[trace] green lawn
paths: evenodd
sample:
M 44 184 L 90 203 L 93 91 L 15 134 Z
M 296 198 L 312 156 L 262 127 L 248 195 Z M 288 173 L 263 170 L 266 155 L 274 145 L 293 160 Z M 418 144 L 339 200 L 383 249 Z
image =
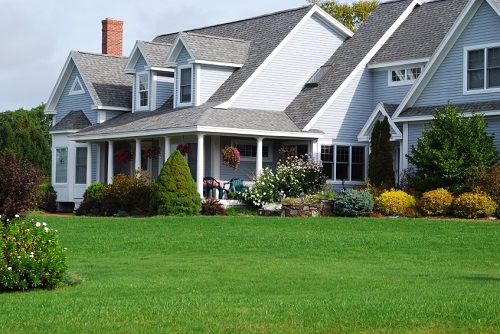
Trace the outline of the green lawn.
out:
M 80 284 L 62 287 L 56 290 L 0 294 L 0 333 L 500 333 L 500 222 L 409 219 L 369 219 L 321 218 L 301 219 L 270 217 L 118 218 L 97 218 L 57 216 L 37 216 L 52 228 L 58 229 L 62 246 L 67 248 L 69 270 L 73 281 L 83 280 Z

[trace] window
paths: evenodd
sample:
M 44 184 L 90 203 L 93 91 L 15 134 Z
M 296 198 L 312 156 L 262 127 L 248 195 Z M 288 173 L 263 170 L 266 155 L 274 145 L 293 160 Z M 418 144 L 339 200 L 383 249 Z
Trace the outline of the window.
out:
M 496 46 L 497 47 L 486 47 L 472 50 L 466 49 L 467 79 L 467 91 L 482 90 L 500 88 L 500 47 Z
M 340 181 L 340 180 L 351 181 L 365 181 L 365 146 L 350 146 L 336 145 L 334 146 L 321 146 L 321 156 L 324 172 L 328 179 Z
M 389 85 L 401 85 L 410 84 L 414 82 L 420 75 L 422 71 L 422 66 L 413 67 L 394 69 L 389 70 Z
M 86 184 L 87 168 L 87 148 L 85 147 L 77 147 L 76 150 L 76 161 L 75 182 L 77 184 Z
M 240 157 L 242 161 L 255 161 L 257 156 L 257 145 L 250 142 L 246 142 L 232 141 L 231 145 L 237 147 L 240 153 Z M 263 142 L 262 149 L 262 155 L 263 161 L 270 162 L 272 161 L 272 146 Z
M 180 70 L 179 89 L 179 103 L 182 104 L 191 103 L 192 99 L 192 71 L 191 67 L 187 67 L 189 68 L 181 68 Z
M 81 83 L 78 77 L 76 77 L 70 90 L 69 95 L 73 95 L 84 94 L 85 92 Z
M 67 159 L 68 155 L 67 148 L 56 148 L 56 158 L 55 165 L 56 163 L 55 174 L 55 182 L 58 183 L 66 183 L 67 181 L 67 163 L 68 163 Z
M 136 106 L 137 104 L 137 109 L 146 109 L 149 105 L 149 77 L 148 73 L 141 73 L 143 74 L 138 74 L 137 79 L 137 99 Z

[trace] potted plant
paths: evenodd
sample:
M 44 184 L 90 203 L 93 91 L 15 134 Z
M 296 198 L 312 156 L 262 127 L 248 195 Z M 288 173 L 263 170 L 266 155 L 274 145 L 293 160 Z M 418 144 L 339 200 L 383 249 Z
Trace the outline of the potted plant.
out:
M 124 164 L 127 164 L 133 160 L 133 153 L 132 155 L 131 151 L 124 149 L 120 149 L 115 152 L 115 156 L 117 159 L 119 161 Z
M 149 158 L 153 159 L 159 156 L 161 152 L 161 149 L 158 147 L 144 147 L 143 152 L 142 150 L 143 157 L 147 158 L 148 160 Z
M 235 147 L 227 145 L 223 148 L 222 153 L 222 165 L 224 166 L 228 166 L 234 169 L 235 171 L 238 167 L 240 162 L 240 154 L 239 150 Z
M 187 153 L 188 154 L 192 153 L 192 149 L 188 144 L 184 144 L 180 143 L 176 148 L 184 157 Z

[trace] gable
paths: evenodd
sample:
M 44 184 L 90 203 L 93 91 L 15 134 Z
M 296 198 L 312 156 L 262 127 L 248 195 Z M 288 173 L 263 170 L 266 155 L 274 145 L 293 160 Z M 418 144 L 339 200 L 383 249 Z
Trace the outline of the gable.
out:
M 445 105 L 449 100 L 454 104 L 477 102 L 493 100 L 500 100 L 500 92 L 471 94 L 464 92 L 464 85 L 466 85 L 466 79 L 464 83 L 464 75 L 466 75 L 466 54 L 465 50 L 470 47 L 486 45 L 500 45 L 500 17 L 487 1 L 483 1 L 476 13 L 475 13 L 434 74 L 413 104 L 414 107 L 432 105 Z
M 370 141 L 372 132 L 375 124 L 377 120 L 382 121 L 386 116 L 390 126 L 391 140 L 399 140 L 403 138 L 401 132 L 397 126 L 392 120 L 391 117 L 397 107 L 394 105 L 388 105 L 383 103 L 379 103 L 372 113 L 368 120 L 365 124 L 363 128 L 360 132 L 358 136 L 358 141 Z
M 70 90 L 69 93 L 69 95 L 74 95 L 83 94 L 85 93 L 85 89 L 84 89 L 79 77 L 80 76 L 76 76 L 75 80 L 74 80 Z

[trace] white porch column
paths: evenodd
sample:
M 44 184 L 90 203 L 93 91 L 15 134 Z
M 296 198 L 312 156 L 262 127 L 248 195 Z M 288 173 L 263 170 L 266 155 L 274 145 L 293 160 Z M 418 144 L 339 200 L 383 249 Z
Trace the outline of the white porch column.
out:
M 75 183 L 76 163 L 76 156 L 75 141 L 70 140 L 68 146 L 68 154 L 67 173 L 68 191 L 69 197 L 69 201 L 72 202 L 74 201 L 74 187 Z
M 107 180 L 107 184 L 112 184 L 113 173 L 114 171 L 114 148 L 113 141 L 108 141 L 108 161 Z
M 198 134 L 197 161 L 197 168 L 196 172 L 197 178 L 197 189 L 199 193 L 201 198 L 203 198 L 203 189 L 204 167 L 204 134 Z
M 164 145 L 163 154 L 164 162 L 166 162 L 170 155 L 171 154 L 170 149 L 170 137 L 166 136 L 164 138 L 165 142 Z
M 408 130 L 409 132 L 409 127 L 408 122 L 404 122 L 406 123 L 403 123 L 403 136 L 401 153 L 400 168 L 400 172 L 401 172 L 405 171 L 408 167 L 408 161 L 406 157 L 407 154 L 409 154 L 409 135 Z
M 257 143 L 256 162 L 256 175 L 258 175 L 261 173 L 262 169 L 262 165 L 263 157 L 262 159 L 263 147 L 262 149 L 263 143 L 263 138 L 261 137 L 257 137 Z
M 211 176 L 218 180 L 220 179 L 221 154 L 220 141 L 220 137 L 218 136 L 211 136 Z
M 86 178 L 86 182 L 87 188 L 92 182 L 92 164 L 93 166 L 92 157 L 92 143 L 88 142 L 87 145 L 87 161 Z
M 319 162 L 321 158 L 321 147 L 319 143 L 319 139 L 314 139 L 312 143 L 312 155 L 313 159 L 317 162 Z
M 141 169 L 141 139 L 136 139 L 135 142 L 135 155 L 134 159 L 135 163 L 135 170 Z

